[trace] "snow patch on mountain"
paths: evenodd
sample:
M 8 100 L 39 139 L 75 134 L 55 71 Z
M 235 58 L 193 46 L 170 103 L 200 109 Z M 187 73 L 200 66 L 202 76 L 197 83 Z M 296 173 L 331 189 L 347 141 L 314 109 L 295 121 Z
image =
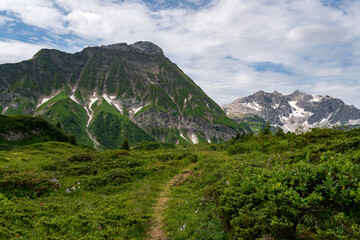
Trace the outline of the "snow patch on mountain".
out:
M 312 95 L 313 98 L 309 101 L 313 102 L 319 102 L 324 98 L 320 95 Z
M 56 93 L 55 95 L 48 98 L 46 98 L 46 97 L 42 99 L 40 104 L 38 104 L 36 108 L 38 108 L 42 105 L 47 102 L 51 99 L 57 95 Z
M 180 135 L 180 136 L 187 141 L 189 140 L 186 138 L 185 137 L 181 132 Z
M 117 97 L 115 96 L 108 96 L 107 94 L 103 94 L 103 98 L 111 105 L 115 106 L 118 111 L 122 114 L 123 114 L 123 110 L 120 105 L 116 102 L 115 98 Z
M 92 98 L 91 96 L 89 104 L 85 107 L 83 108 L 86 110 L 88 117 L 88 121 L 85 130 L 89 137 L 92 141 L 94 143 L 94 147 L 99 150 L 100 144 L 97 140 L 90 132 L 88 129 L 89 126 L 93 118 L 93 113 L 92 106 L 98 99 L 97 95 L 96 97 L 96 92 L 94 92 Z
M 195 144 L 199 143 L 198 136 L 197 138 L 196 134 L 192 133 L 190 136 L 192 142 Z
M 257 111 L 260 111 L 261 107 L 257 102 L 253 102 L 251 103 L 245 103 L 244 105 Z
M 345 125 L 356 125 L 360 124 L 360 119 L 355 119 L 357 120 L 349 120 L 349 122 Z
M 103 98 L 111 105 L 112 103 L 111 98 L 110 100 L 110 96 L 109 98 L 107 94 L 103 94 Z
M 70 97 L 72 100 L 79 104 L 81 104 L 76 100 L 75 93 L 76 89 L 75 87 L 72 91 L 72 95 Z
M 288 101 L 289 105 L 292 107 L 293 111 L 292 110 L 292 115 L 296 117 L 308 117 L 312 115 L 312 113 L 310 112 L 306 112 L 305 109 L 301 108 L 302 107 L 297 106 L 297 101 Z
M 134 108 L 133 110 L 134 114 L 135 114 L 143 108 L 142 106 L 138 108 Z
M 94 97 L 90 98 L 89 108 L 92 113 L 92 106 L 97 100 L 98 102 L 98 97 L 96 97 L 96 93 L 94 91 L 93 96 Z
M 279 108 L 280 104 L 275 104 L 273 107 L 273 109 L 275 109 Z

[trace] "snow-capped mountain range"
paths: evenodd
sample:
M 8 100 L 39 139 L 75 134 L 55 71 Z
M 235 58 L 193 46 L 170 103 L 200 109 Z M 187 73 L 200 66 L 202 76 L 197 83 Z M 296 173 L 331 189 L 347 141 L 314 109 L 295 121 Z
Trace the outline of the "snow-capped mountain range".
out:
M 221 106 L 227 116 L 233 119 L 237 119 L 252 115 L 257 115 L 263 118 L 275 127 L 281 127 L 286 132 L 293 132 L 297 130 L 303 131 L 307 131 L 312 128 L 317 127 L 351 126 L 360 124 L 360 110 L 352 105 L 347 105 L 341 100 L 329 96 L 315 95 L 309 95 L 300 91 L 296 91 L 289 95 L 284 95 L 276 91 L 269 93 L 263 91 L 259 91 L 252 95 L 237 99 L 233 103 Z

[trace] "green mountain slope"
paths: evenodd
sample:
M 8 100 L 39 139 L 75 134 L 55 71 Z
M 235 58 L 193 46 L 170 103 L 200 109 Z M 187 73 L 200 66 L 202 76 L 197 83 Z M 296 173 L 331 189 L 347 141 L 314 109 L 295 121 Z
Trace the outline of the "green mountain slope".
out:
M 233 121 L 235 121 L 240 124 L 245 123 L 252 129 L 250 130 L 257 134 L 258 133 L 263 129 L 266 127 L 266 121 L 262 118 L 257 115 L 249 114 L 247 114 L 242 117 L 232 118 Z
M 74 135 L 79 142 L 88 145 L 92 145 L 92 142 L 85 130 L 88 119 L 88 116 L 86 111 L 82 106 L 78 104 L 63 92 L 61 92 L 54 97 L 38 107 L 35 113 L 37 115 L 41 115 L 50 122 L 55 125 L 60 122 L 62 128 L 65 133 Z
M 119 112 L 108 103 L 104 100 L 101 101 L 103 102 L 95 107 L 94 112 L 94 116 L 89 126 L 89 130 L 96 138 L 99 143 L 104 146 L 110 149 L 114 149 L 119 148 L 125 139 L 129 140 L 130 144 L 132 144 L 150 141 L 154 141 L 154 138 L 153 138 L 143 130 Z
M 221 142 L 234 136 L 238 133 L 244 134 L 252 131 L 245 125 L 240 125 L 228 118 L 218 105 L 205 94 L 197 85 L 166 57 L 158 46 L 148 42 L 139 42 L 129 45 L 123 43 L 99 47 L 89 47 L 78 53 L 69 54 L 55 50 L 41 50 L 30 60 L 15 64 L 8 64 L 0 65 L 0 105 L 4 114 L 39 114 L 43 115 L 52 122 L 59 121 L 63 124 L 63 129 L 68 132 L 72 131 L 80 143 L 89 144 L 89 135 L 86 131 L 85 111 L 91 119 L 91 105 L 97 100 L 104 98 L 119 114 L 109 115 L 107 121 L 115 122 L 109 118 L 119 117 L 117 124 L 124 126 L 121 119 L 127 119 L 132 122 L 131 126 L 120 131 L 131 131 L 118 137 L 111 138 L 114 143 L 106 144 L 113 147 L 125 136 L 129 136 L 138 132 L 135 124 L 155 140 L 171 143 Z M 110 126 L 97 119 L 96 125 L 92 125 L 91 130 L 94 134 L 93 138 L 105 139 L 100 134 L 112 132 L 113 127 L 106 129 L 93 129 L 97 127 L 105 127 Z M 142 132 L 139 137 L 132 136 L 134 144 L 149 138 Z M 53 101 L 60 103 L 49 104 L 45 101 L 52 98 L 62 91 L 64 99 L 55 98 Z
M 14 115 L 12 116 L 0 115 L 0 150 L 9 149 L 15 148 L 21 146 L 35 143 L 39 143 L 47 141 L 57 141 L 66 142 L 71 141 L 70 137 L 66 135 L 59 129 L 55 127 L 45 120 L 39 117 L 32 117 L 24 115 Z

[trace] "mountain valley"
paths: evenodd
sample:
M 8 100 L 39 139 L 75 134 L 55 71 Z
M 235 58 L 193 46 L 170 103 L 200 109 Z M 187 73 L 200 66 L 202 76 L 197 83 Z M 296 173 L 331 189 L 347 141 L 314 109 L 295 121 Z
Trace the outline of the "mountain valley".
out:
M 302 239 L 306 240 L 333 239 L 360 239 L 360 143 L 360 110 L 328 96 L 315 96 L 296 91 L 289 95 L 261 91 L 220 107 L 172 62 L 166 58 L 160 48 L 150 42 L 138 42 L 133 44 L 119 44 L 87 48 L 78 53 L 71 54 L 45 49 L 38 52 L 32 59 L 15 64 L 0 64 L 0 168 L 0 239 L 207 239 Z

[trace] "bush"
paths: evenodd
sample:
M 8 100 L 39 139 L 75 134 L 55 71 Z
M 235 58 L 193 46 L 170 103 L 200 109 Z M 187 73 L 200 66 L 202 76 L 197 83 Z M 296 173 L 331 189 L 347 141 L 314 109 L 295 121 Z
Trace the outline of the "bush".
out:
M 35 198 L 48 193 L 52 190 L 57 187 L 54 183 L 49 180 L 53 178 L 49 172 L 37 172 L 29 170 L 28 171 L 16 172 L 2 172 L 0 180 L 0 192 L 4 193 L 7 196 L 12 197 L 14 196 L 19 197 L 23 197 L 27 196 L 33 198 Z
M 126 138 L 123 143 L 121 147 L 121 150 L 127 150 L 127 152 L 130 148 L 129 147 L 129 142 L 127 138 Z
M 120 185 L 129 181 L 130 177 L 130 175 L 126 170 L 117 168 L 118 169 L 113 169 L 99 175 L 84 178 L 85 186 L 90 189 L 93 189 L 97 187 L 108 185 L 114 185 L 112 186 Z
M 68 158 L 68 161 L 71 162 L 83 162 L 94 161 L 94 159 L 95 159 L 93 154 L 86 154 L 82 153 L 80 154 L 76 154 Z
M 249 167 L 231 174 L 225 180 L 229 184 L 223 184 L 220 189 L 221 194 L 219 198 L 219 210 L 222 217 L 232 230 L 232 235 L 236 238 L 255 239 L 270 236 L 276 239 L 302 239 L 304 232 L 309 232 L 316 234 L 333 231 L 337 236 L 349 240 L 352 236 L 351 231 L 343 231 L 344 226 L 331 216 L 340 215 L 351 218 L 354 222 L 348 225 L 359 224 L 360 214 L 360 166 L 350 159 L 331 152 L 321 154 L 320 163 L 314 164 L 302 161 L 286 167 L 281 166 L 271 169 L 258 169 Z

